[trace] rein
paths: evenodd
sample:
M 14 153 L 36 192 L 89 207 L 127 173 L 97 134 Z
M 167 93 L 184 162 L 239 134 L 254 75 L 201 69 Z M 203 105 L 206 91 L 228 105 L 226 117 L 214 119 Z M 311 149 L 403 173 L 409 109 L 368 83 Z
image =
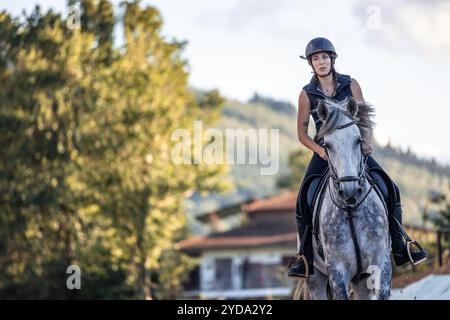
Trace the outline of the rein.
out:
M 330 174 L 331 177 L 337 186 L 340 182 L 345 182 L 358 181 L 361 186 L 362 183 L 364 178 L 365 168 L 366 163 L 368 158 L 368 156 L 362 156 L 359 165 L 359 172 L 358 176 L 346 176 L 339 178 L 329 156 L 328 150 L 325 145 L 324 148 L 327 155 L 330 169 L 331 173 Z M 352 121 L 337 127 L 336 130 L 346 128 L 352 125 L 356 125 L 356 121 Z
M 361 254 L 353 220 L 354 216 L 354 212 L 365 200 L 372 190 L 375 183 L 375 181 L 369 181 L 370 187 L 364 196 L 354 204 L 350 205 L 349 206 L 343 198 L 344 206 L 339 205 L 333 196 L 330 187 L 328 190 L 332 201 L 336 207 L 346 212 L 349 223 L 352 239 L 354 244 L 357 263 L 357 274 L 352 278 L 352 282 L 357 283 L 362 279 L 370 275 L 362 272 Z M 358 181 L 359 185 L 361 186 L 366 178 L 366 165 L 368 157 L 362 154 L 361 160 L 359 164 L 359 172 L 358 176 L 346 176 L 339 178 L 329 156 L 326 146 L 323 146 L 327 155 L 330 172 L 330 177 L 332 178 L 335 185 L 340 190 L 339 184 L 342 182 Z M 356 125 L 356 121 L 353 120 L 336 128 L 336 130 L 346 128 L 352 125 Z M 361 147 L 361 153 L 362 151 L 362 145 Z

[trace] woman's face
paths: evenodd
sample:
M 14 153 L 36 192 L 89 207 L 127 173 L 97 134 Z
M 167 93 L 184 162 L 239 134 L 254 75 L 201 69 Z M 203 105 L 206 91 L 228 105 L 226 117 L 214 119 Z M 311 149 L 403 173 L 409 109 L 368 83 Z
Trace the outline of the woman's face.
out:
M 311 58 L 311 62 L 314 70 L 319 76 L 325 76 L 330 72 L 331 68 L 331 58 L 329 54 L 325 52 L 318 52 L 320 53 L 313 54 Z

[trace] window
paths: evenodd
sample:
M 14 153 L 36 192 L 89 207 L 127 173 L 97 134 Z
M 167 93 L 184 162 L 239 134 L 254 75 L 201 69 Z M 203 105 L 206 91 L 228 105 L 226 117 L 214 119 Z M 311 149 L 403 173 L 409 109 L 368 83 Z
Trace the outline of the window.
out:
M 254 262 L 250 262 L 246 259 L 243 264 L 243 288 L 267 288 L 282 287 L 286 286 L 286 282 L 283 275 L 283 266 L 279 264 L 270 263 Z
M 189 278 L 185 281 L 183 285 L 184 289 L 188 291 L 193 290 L 199 290 L 200 284 L 200 269 L 199 267 L 195 267 L 194 269 L 189 272 Z
M 231 258 L 220 258 L 215 260 L 215 282 L 213 285 L 213 289 L 218 290 L 222 290 L 231 289 L 232 287 L 232 262 Z

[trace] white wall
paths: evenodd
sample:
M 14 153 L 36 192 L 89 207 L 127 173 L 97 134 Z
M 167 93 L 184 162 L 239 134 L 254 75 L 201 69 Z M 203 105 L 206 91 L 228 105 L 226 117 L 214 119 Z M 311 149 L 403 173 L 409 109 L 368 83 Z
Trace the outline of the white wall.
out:
M 242 281 L 243 277 L 241 273 L 242 269 L 241 267 L 244 260 L 247 259 L 251 262 L 258 262 L 270 264 L 282 264 L 282 256 L 292 256 L 294 251 L 283 248 L 265 248 L 260 249 L 247 250 L 243 249 L 214 251 L 206 251 L 201 255 L 200 276 L 200 295 L 206 298 L 239 298 L 274 295 L 277 296 L 290 294 L 290 287 L 271 288 L 251 289 L 242 289 L 243 285 Z M 225 292 L 214 290 L 215 272 L 215 259 L 219 258 L 230 258 L 232 262 L 232 289 Z

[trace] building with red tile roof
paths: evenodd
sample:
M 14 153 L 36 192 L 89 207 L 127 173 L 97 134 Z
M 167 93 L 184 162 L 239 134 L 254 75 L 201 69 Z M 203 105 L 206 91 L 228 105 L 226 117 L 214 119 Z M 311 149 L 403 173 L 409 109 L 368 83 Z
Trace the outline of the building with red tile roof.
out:
M 288 297 L 291 293 L 294 282 L 285 276 L 286 267 L 289 260 L 295 253 L 297 245 L 297 238 L 295 216 L 295 205 L 297 197 L 297 192 L 287 192 L 276 196 L 255 200 L 251 200 L 200 216 L 199 221 L 217 226 L 221 225 L 222 221 L 234 216 L 240 216 L 241 224 L 225 231 L 219 232 L 213 232 L 207 235 L 188 238 L 178 243 L 180 250 L 200 258 L 200 266 L 192 272 L 190 281 L 185 296 L 200 298 L 226 298 L 230 299 L 249 298 Z M 219 226 L 213 229 L 220 230 Z

